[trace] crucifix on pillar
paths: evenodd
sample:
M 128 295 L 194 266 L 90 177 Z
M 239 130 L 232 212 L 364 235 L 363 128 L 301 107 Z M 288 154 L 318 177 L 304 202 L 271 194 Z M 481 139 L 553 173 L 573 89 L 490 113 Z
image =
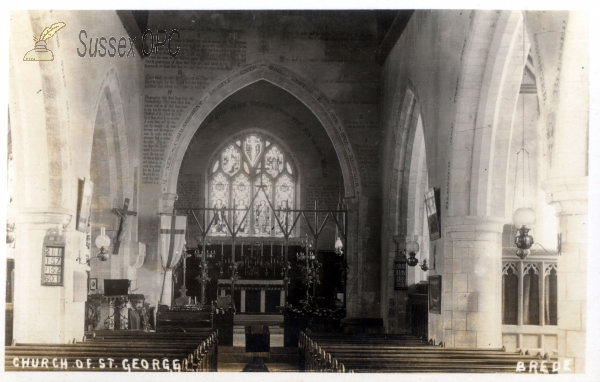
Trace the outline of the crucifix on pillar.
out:
M 130 216 L 136 216 L 137 212 L 128 210 L 130 198 L 125 198 L 123 208 L 119 209 L 120 208 L 113 208 L 113 212 L 117 213 L 119 215 L 120 219 L 119 227 L 113 250 L 113 254 L 119 254 L 120 245 L 124 237 L 125 233 L 125 225 L 127 221 Z

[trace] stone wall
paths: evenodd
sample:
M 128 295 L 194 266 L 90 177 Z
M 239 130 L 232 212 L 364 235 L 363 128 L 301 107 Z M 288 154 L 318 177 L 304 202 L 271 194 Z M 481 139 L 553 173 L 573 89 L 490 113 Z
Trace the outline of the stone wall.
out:
M 128 35 L 115 12 L 32 11 L 11 13 L 10 32 L 10 113 L 13 149 L 16 169 L 14 202 L 19 213 L 15 246 L 15 272 L 14 337 L 18 342 L 43 343 L 65 343 L 83 338 L 85 311 L 81 291 L 86 292 L 86 255 L 96 256 L 97 251 L 85 233 L 76 230 L 80 180 L 91 178 L 91 162 L 94 132 L 98 115 L 104 109 L 99 105 L 108 92 L 113 103 L 110 109 L 113 114 L 102 116 L 115 122 L 114 130 L 119 132 L 105 143 L 118 148 L 120 163 L 118 184 L 111 184 L 108 189 L 120 188 L 121 199 L 110 200 L 107 209 L 123 205 L 122 195 L 134 199 L 135 168 L 140 166 L 139 152 L 141 125 L 141 59 L 138 55 L 127 57 L 90 57 L 87 51 L 83 58 L 80 31 L 86 31 L 88 39 L 83 38 L 89 47 L 89 38 L 124 38 Z M 63 286 L 42 286 L 41 281 L 43 240 L 49 229 L 59 229 L 65 239 Z M 22 57 L 32 48 L 31 36 L 39 36 L 44 29 L 59 21 L 67 25 L 48 40 L 48 48 L 53 52 L 54 60 L 43 62 L 25 62 Z M 122 266 L 127 268 L 122 255 L 112 257 L 104 266 L 120 271 Z M 129 236 L 135 241 L 137 237 L 137 225 L 134 220 Z M 108 188 L 98 180 L 94 192 L 100 193 Z M 118 221 L 115 214 L 106 230 L 112 230 Z M 117 172 L 113 168 L 113 179 L 117 181 Z M 138 210 L 133 203 L 131 209 Z
M 579 192 L 586 187 L 587 167 L 583 145 L 587 112 L 562 109 L 562 119 L 573 116 L 570 126 L 582 134 L 558 140 L 559 129 L 555 111 L 567 104 L 561 94 L 575 95 L 587 79 L 584 65 L 587 55 L 574 41 L 587 39 L 584 24 L 567 22 L 565 12 L 471 11 L 417 11 L 386 61 L 383 71 L 382 125 L 386 139 L 382 160 L 383 208 L 391 213 L 384 217 L 382 227 L 382 264 L 389 264 L 382 271 L 382 312 L 389 330 L 404 331 L 403 293 L 392 290 L 391 260 L 395 256 L 393 238 L 399 237 L 403 242 L 409 232 L 398 231 L 396 221 L 411 218 L 401 207 L 406 195 L 398 180 L 406 179 L 408 153 L 413 149 L 412 128 L 409 123 L 411 110 L 421 113 L 426 144 L 428 180 L 429 187 L 439 187 L 441 191 L 442 238 L 430 247 L 428 263 L 437 249 L 436 269 L 428 274 L 442 274 L 442 315 L 429 313 L 429 338 L 453 347 L 493 347 L 502 345 L 500 260 L 502 225 L 511 222 L 514 183 L 506 176 L 517 172 L 513 155 L 521 145 L 521 129 L 526 130 L 523 140 L 530 153 L 530 172 L 534 207 L 541 222 L 533 227 L 539 241 L 550 247 L 556 243 L 545 238 L 557 227 L 551 227 L 553 211 L 541 206 L 544 199 L 543 183 L 547 191 L 546 202 L 553 201 L 555 186 L 563 181 L 559 198 L 575 199 L 572 223 L 559 212 L 558 205 L 571 207 L 571 202 L 555 203 L 561 224 L 576 226 L 582 223 L 584 199 Z M 574 259 L 566 273 L 572 271 L 578 278 L 577 294 L 559 296 L 558 301 L 568 312 L 563 320 L 558 319 L 558 339 L 559 357 L 571 358 L 580 372 L 584 367 L 582 342 L 584 328 L 580 319 L 586 312 L 580 303 L 585 292 L 585 272 L 581 266 L 571 266 L 584 258 L 580 238 L 573 239 L 574 246 L 567 246 L 563 237 L 563 248 L 569 248 Z M 531 47 L 527 73 L 534 73 L 537 94 L 529 97 L 525 106 L 518 99 L 529 43 Z M 562 142 L 581 148 L 569 151 L 569 162 L 574 168 L 568 175 L 555 159 Z M 587 103 L 587 89 L 579 92 L 582 103 L 575 103 L 577 108 Z M 577 70 L 577 75 L 567 69 L 566 61 Z M 552 31 L 543 37 L 538 33 L 541 29 Z M 528 114 L 524 117 L 517 109 L 524 107 Z M 532 78 L 526 78 L 524 83 L 531 85 Z M 405 101 L 414 95 L 414 103 Z
M 402 205 L 399 199 L 403 197 L 400 192 L 401 185 L 395 185 L 396 173 L 409 170 L 409 163 L 404 163 L 404 167 L 398 167 L 401 160 L 408 147 L 412 147 L 413 141 L 407 141 L 410 134 L 402 123 L 410 124 L 411 112 L 420 113 L 425 140 L 426 166 L 429 187 L 440 187 L 442 228 L 447 217 L 448 174 L 445 169 L 449 166 L 449 143 L 452 138 L 453 117 L 456 109 L 455 96 L 461 65 L 461 53 L 470 28 L 472 14 L 464 11 L 416 11 L 402 35 L 385 62 L 382 74 L 383 93 L 382 108 L 382 125 L 386 144 L 383 148 L 382 163 L 383 207 L 385 211 L 393 210 L 394 205 Z M 390 330 L 402 332 L 407 330 L 404 311 L 405 292 L 393 290 L 393 276 L 389 267 L 381 271 L 386 281 L 382 286 L 382 295 L 387 296 L 383 301 L 382 312 Z M 392 223 L 406 218 L 406 211 L 395 210 L 397 215 L 384 218 L 382 224 L 382 262 L 391 266 L 396 248 L 391 236 L 405 237 L 408 232 L 396 232 L 398 224 Z M 442 238 L 430 244 L 429 253 L 433 253 L 433 246 L 436 245 L 436 269 L 428 274 L 442 274 L 442 285 L 445 290 L 452 287 L 444 276 L 444 245 L 440 245 L 446 238 L 442 229 Z M 430 338 L 435 338 L 439 342 L 443 339 L 441 316 L 430 314 Z M 409 95 L 414 98 L 415 107 L 403 106 Z M 451 306 L 452 302 L 443 301 L 443 306 Z M 418 272 L 413 267 L 409 272 Z
M 182 37 L 172 40 L 180 49 L 177 57 L 171 58 L 165 49 L 144 60 L 145 112 L 141 198 L 145 203 L 140 220 L 146 228 L 142 235 L 149 238 L 156 227 L 156 210 L 162 181 L 158 177 L 166 157 L 167 143 L 198 107 L 199 101 L 209 93 L 228 83 L 231 76 L 250 64 L 258 62 L 271 63 L 293 74 L 298 84 L 315 89 L 327 100 L 354 151 L 351 166 L 361 178 L 344 180 L 362 185 L 361 200 L 368 204 L 364 214 L 354 213 L 360 232 L 349 256 L 351 278 L 354 284 L 349 289 L 350 310 L 356 315 L 377 316 L 379 295 L 379 237 L 380 185 L 378 152 L 381 144 L 379 125 L 379 82 L 380 67 L 376 61 L 377 42 L 375 16 L 374 12 L 343 12 L 321 11 L 175 12 L 157 11 L 150 13 L 149 28 L 177 29 Z M 302 208 L 312 208 L 316 199 L 320 208 L 337 207 L 341 179 L 340 162 L 349 158 L 338 158 L 331 138 L 311 110 L 288 92 L 264 80 L 245 87 L 215 106 L 207 117 L 192 128 L 196 130 L 181 165 L 177 193 L 181 194 L 177 206 L 200 204 L 204 201 L 206 160 L 226 138 L 238 131 L 249 128 L 259 128 L 278 137 L 295 156 L 301 176 L 299 195 Z M 158 262 L 156 244 L 148 246 L 148 256 Z M 320 243 L 324 246 L 333 247 L 333 229 L 330 233 Z M 201 191 L 197 198 L 189 196 L 190 182 Z

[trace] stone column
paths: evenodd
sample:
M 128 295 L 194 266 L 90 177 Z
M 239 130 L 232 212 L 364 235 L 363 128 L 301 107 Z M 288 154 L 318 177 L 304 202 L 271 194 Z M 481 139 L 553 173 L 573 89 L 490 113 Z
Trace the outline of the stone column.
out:
M 397 235 L 389 238 L 388 246 L 389 250 L 387 259 L 387 289 L 385 295 L 388 299 L 388 310 L 387 314 L 388 318 L 387 330 L 391 333 L 410 333 L 410 328 L 407 322 L 407 298 L 408 300 L 407 290 L 394 290 L 394 261 L 397 256 L 403 256 L 402 251 L 404 250 L 407 239 L 405 235 Z M 408 275 L 411 271 L 407 265 L 406 276 L 408 286 Z
M 502 236 L 503 220 L 486 217 L 465 216 L 467 217 L 449 217 L 445 219 L 446 231 L 444 258 L 444 271 L 442 275 L 442 314 L 444 333 L 444 342 L 450 347 L 502 348 L 501 303 L 501 292 Z
M 588 204 L 587 200 L 588 184 L 588 177 L 583 178 L 555 179 L 543 183 L 547 193 L 548 202 L 556 208 L 561 238 L 561 253 L 557 261 L 557 274 L 558 294 L 557 299 L 558 323 L 558 354 L 561 368 L 565 360 L 572 359 L 572 371 L 585 373 L 586 339 L 587 255 L 587 244 Z
M 86 267 L 78 264 L 73 256 L 75 252 L 74 242 L 68 237 L 74 233 L 63 231 L 63 226 L 69 223 L 71 219 L 71 213 L 58 209 L 54 211 L 34 211 L 24 212 L 19 215 L 16 236 L 15 274 L 14 303 L 14 327 L 13 338 L 20 343 L 69 343 L 73 338 L 82 339 L 85 319 L 83 303 L 73 303 L 73 273 L 76 267 Z M 42 280 L 43 244 L 47 231 L 53 228 L 59 229 L 66 240 L 63 268 L 63 286 L 47 286 L 41 285 Z
M 557 212 L 559 231 L 561 235 L 561 255 L 557 260 L 558 306 L 558 354 L 561 365 L 567 360 L 572 359 L 572 370 L 579 373 L 585 372 L 586 341 L 587 253 L 588 196 L 589 100 L 589 14 L 584 11 L 570 11 L 566 25 L 562 29 L 561 42 L 558 46 L 558 75 L 553 87 L 553 100 L 557 101 L 556 108 L 548 107 L 550 111 L 556 110 L 556 124 L 553 134 L 553 145 L 549 148 L 552 158 L 548 171 L 548 179 L 542 184 L 547 193 L 547 202 L 554 206 Z
M 358 232 L 358 220 L 357 213 L 359 205 L 358 198 L 345 198 L 344 201 L 348 206 L 349 211 L 347 220 L 348 224 L 347 229 L 347 236 L 348 238 L 344 256 L 347 262 L 348 267 L 346 285 L 346 299 L 345 303 L 346 307 L 346 316 L 351 317 L 356 316 L 357 307 L 359 298 L 358 293 L 361 287 L 360 281 L 358 275 L 358 251 L 359 247 Z

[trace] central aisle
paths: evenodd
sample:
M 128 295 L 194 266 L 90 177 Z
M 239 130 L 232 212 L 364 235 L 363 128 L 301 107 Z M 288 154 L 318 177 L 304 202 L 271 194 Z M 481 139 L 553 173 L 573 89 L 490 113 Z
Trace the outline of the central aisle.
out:
M 298 348 L 286 347 L 271 347 L 270 358 L 264 362 L 270 372 L 299 372 L 298 363 Z M 232 347 L 219 346 L 218 363 L 218 372 L 242 372 L 250 358 L 245 352 L 245 347 L 236 346 Z
M 271 346 L 270 357 L 264 362 L 270 372 L 299 372 L 298 363 L 298 347 L 283 347 L 283 329 L 276 327 L 270 327 L 270 340 Z M 234 326 L 234 333 L 233 346 L 218 346 L 218 372 L 242 372 L 247 363 L 251 358 L 245 353 L 245 339 L 244 328 L 241 326 Z

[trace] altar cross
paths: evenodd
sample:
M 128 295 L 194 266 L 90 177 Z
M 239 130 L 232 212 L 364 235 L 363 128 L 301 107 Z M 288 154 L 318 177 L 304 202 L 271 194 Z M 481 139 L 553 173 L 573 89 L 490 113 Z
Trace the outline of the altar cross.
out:
M 119 254 L 120 245 L 125 233 L 125 225 L 126 219 L 130 216 L 136 216 L 137 212 L 128 210 L 130 198 L 125 198 L 123 208 L 119 209 L 120 208 L 113 208 L 113 212 L 117 213 L 119 215 L 120 219 L 119 227 L 117 235 L 115 240 L 115 244 L 113 248 L 113 254 Z

